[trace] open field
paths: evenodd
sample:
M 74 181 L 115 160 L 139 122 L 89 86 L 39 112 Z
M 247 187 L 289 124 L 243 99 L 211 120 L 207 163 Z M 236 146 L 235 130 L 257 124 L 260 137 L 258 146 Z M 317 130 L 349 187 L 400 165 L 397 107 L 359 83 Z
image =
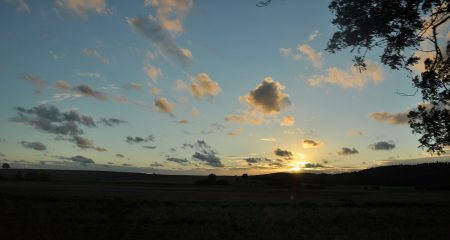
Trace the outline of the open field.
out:
M 179 176 L 175 177 L 154 175 L 142 176 L 135 181 L 130 177 L 112 177 L 106 173 L 110 178 L 101 177 L 93 181 L 87 177 L 77 180 L 66 178 L 44 182 L 0 180 L 0 230 L 5 239 L 84 239 L 88 238 L 103 239 L 447 239 L 450 234 L 450 191 L 418 191 L 411 187 L 382 187 L 368 190 L 363 186 L 331 186 L 326 189 L 316 189 L 271 187 L 255 184 L 251 185 L 233 181 L 233 177 L 228 178 L 232 184 L 225 186 L 206 186 L 192 184 L 201 177 L 189 176 Z

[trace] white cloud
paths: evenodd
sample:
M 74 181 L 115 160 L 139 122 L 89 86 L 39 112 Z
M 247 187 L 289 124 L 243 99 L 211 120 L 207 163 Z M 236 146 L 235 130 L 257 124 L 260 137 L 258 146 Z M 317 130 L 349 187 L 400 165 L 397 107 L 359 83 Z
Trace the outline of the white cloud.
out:
M 316 39 L 320 34 L 318 30 L 316 30 L 308 36 L 308 41 L 312 41 Z
M 12 4 L 16 5 L 16 9 L 18 12 L 22 12 L 31 13 L 29 6 L 25 0 L 5 0 L 5 3 Z

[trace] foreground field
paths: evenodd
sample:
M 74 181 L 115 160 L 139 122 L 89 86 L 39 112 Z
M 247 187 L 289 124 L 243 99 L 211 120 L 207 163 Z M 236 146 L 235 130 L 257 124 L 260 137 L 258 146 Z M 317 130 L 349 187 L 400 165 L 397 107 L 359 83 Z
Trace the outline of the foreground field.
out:
M 0 181 L 0 231 L 3 239 L 257 239 L 447 239 L 450 234 L 450 191 L 418 191 L 411 188 L 383 188 L 375 190 L 366 190 L 362 187 L 335 186 L 327 189 L 271 188 L 260 186 L 199 186 L 187 184 L 139 183 L 49 182 Z

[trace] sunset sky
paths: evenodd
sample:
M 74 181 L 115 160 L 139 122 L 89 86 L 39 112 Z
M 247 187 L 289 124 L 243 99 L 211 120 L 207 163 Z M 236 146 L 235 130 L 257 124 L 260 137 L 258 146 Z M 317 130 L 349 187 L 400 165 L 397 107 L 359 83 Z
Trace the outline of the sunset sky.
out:
M 430 155 L 418 148 L 418 136 L 411 133 L 406 116 L 408 110 L 420 103 L 420 96 L 401 96 L 395 92 L 411 93 L 415 91 L 405 72 L 391 70 L 379 64 L 380 50 L 375 50 L 368 54 L 368 70 L 361 73 L 352 67 L 352 54 L 347 51 L 331 54 L 325 51 L 327 41 L 336 30 L 332 25 L 327 1 L 303 1 L 285 0 L 275 1 L 268 7 L 256 7 L 257 0 L 197 0 L 147 0 L 143 1 L 69 0 L 28 1 L 24 0 L 0 0 L 0 75 L 2 86 L 0 90 L 0 159 L 14 167 L 130 171 L 154 173 L 195 174 L 214 173 L 232 175 L 246 173 L 253 174 L 284 171 L 339 172 L 387 164 L 445 160 L 447 156 L 431 159 Z M 448 29 L 442 36 L 449 39 Z

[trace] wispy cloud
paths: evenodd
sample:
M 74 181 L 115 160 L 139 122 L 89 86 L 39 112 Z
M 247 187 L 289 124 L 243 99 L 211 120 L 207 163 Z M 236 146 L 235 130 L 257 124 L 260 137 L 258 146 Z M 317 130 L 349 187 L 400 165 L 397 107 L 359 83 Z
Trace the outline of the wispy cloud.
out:
M 30 13 L 31 13 L 29 6 L 25 0 L 5 0 L 5 3 L 13 5 L 15 5 L 17 12 L 24 12 L 29 14 Z
M 60 8 L 68 11 L 78 16 L 82 17 L 86 17 L 89 11 L 90 12 L 94 12 L 100 14 L 107 14 L 111 13 L 111 10 L 107 7 L 106 2 L 106 0 L 55 0 L 55 2 L 56 6 Z
M 308 60 L 312 63 L 315 68 L 321 68 L 323 64 L 323 60 L 322 53 L 319 52 L 319 53 L 315 51 L 312 47 L 307 44 L 302 44 L 298 46 L 298 51 L 306 56 Z
M 393 125 L 400 125 L 407 124 L 408 122 L 408 112 L 391 113 L 387 112 L 374 112 L 369 115 L 370 117 L 371 118 L 376 121 L 381 122 L 387 123 Z
M 21 145 L 26 148 L 30 148 L 38 151 L 42 151 L 47 149 L 46 145 L 42 143 L 37 141 L 35 142 L 33 142 L 21 141 Z
M 379 65 L 371 61 L 367 61 L 367 69 L 361 73 L 359 69 L 353 66 L 348 70 L 344 70 L 339 68 L 333 67 L 327 69 L 327 75 L 316 75 L 309 78 L 308 81 L 309 85 L 316 87 L 324 83 L 329 84 L 339 85 L 344 88 L 361 88 L 365 87 L 366 82 L 371 80 L 373 83 L 377 84 L 383 81 L 384 79 L 383 71 Z
M 179 47 L 175 42 L 173 38 L 160 24 L 155 18 L 151 16 L 144 17 L 126 18 L 128 23 L 136 32 L 149 39 L 160 52 L 164 56 L 169 59 L 178 63 L 183 66 L 186 66 L 190 64 L 192 59 L 192 53 L 187 49 Z
M 93 50 L 88 48 L 84 48 L 82 52 L 83 54 L 84 55 L 88 57 L 93 58 L 104 64 L 110 64 L 111 62 L 108 58 L 104 57 L 101 53 L 96 50 Z

